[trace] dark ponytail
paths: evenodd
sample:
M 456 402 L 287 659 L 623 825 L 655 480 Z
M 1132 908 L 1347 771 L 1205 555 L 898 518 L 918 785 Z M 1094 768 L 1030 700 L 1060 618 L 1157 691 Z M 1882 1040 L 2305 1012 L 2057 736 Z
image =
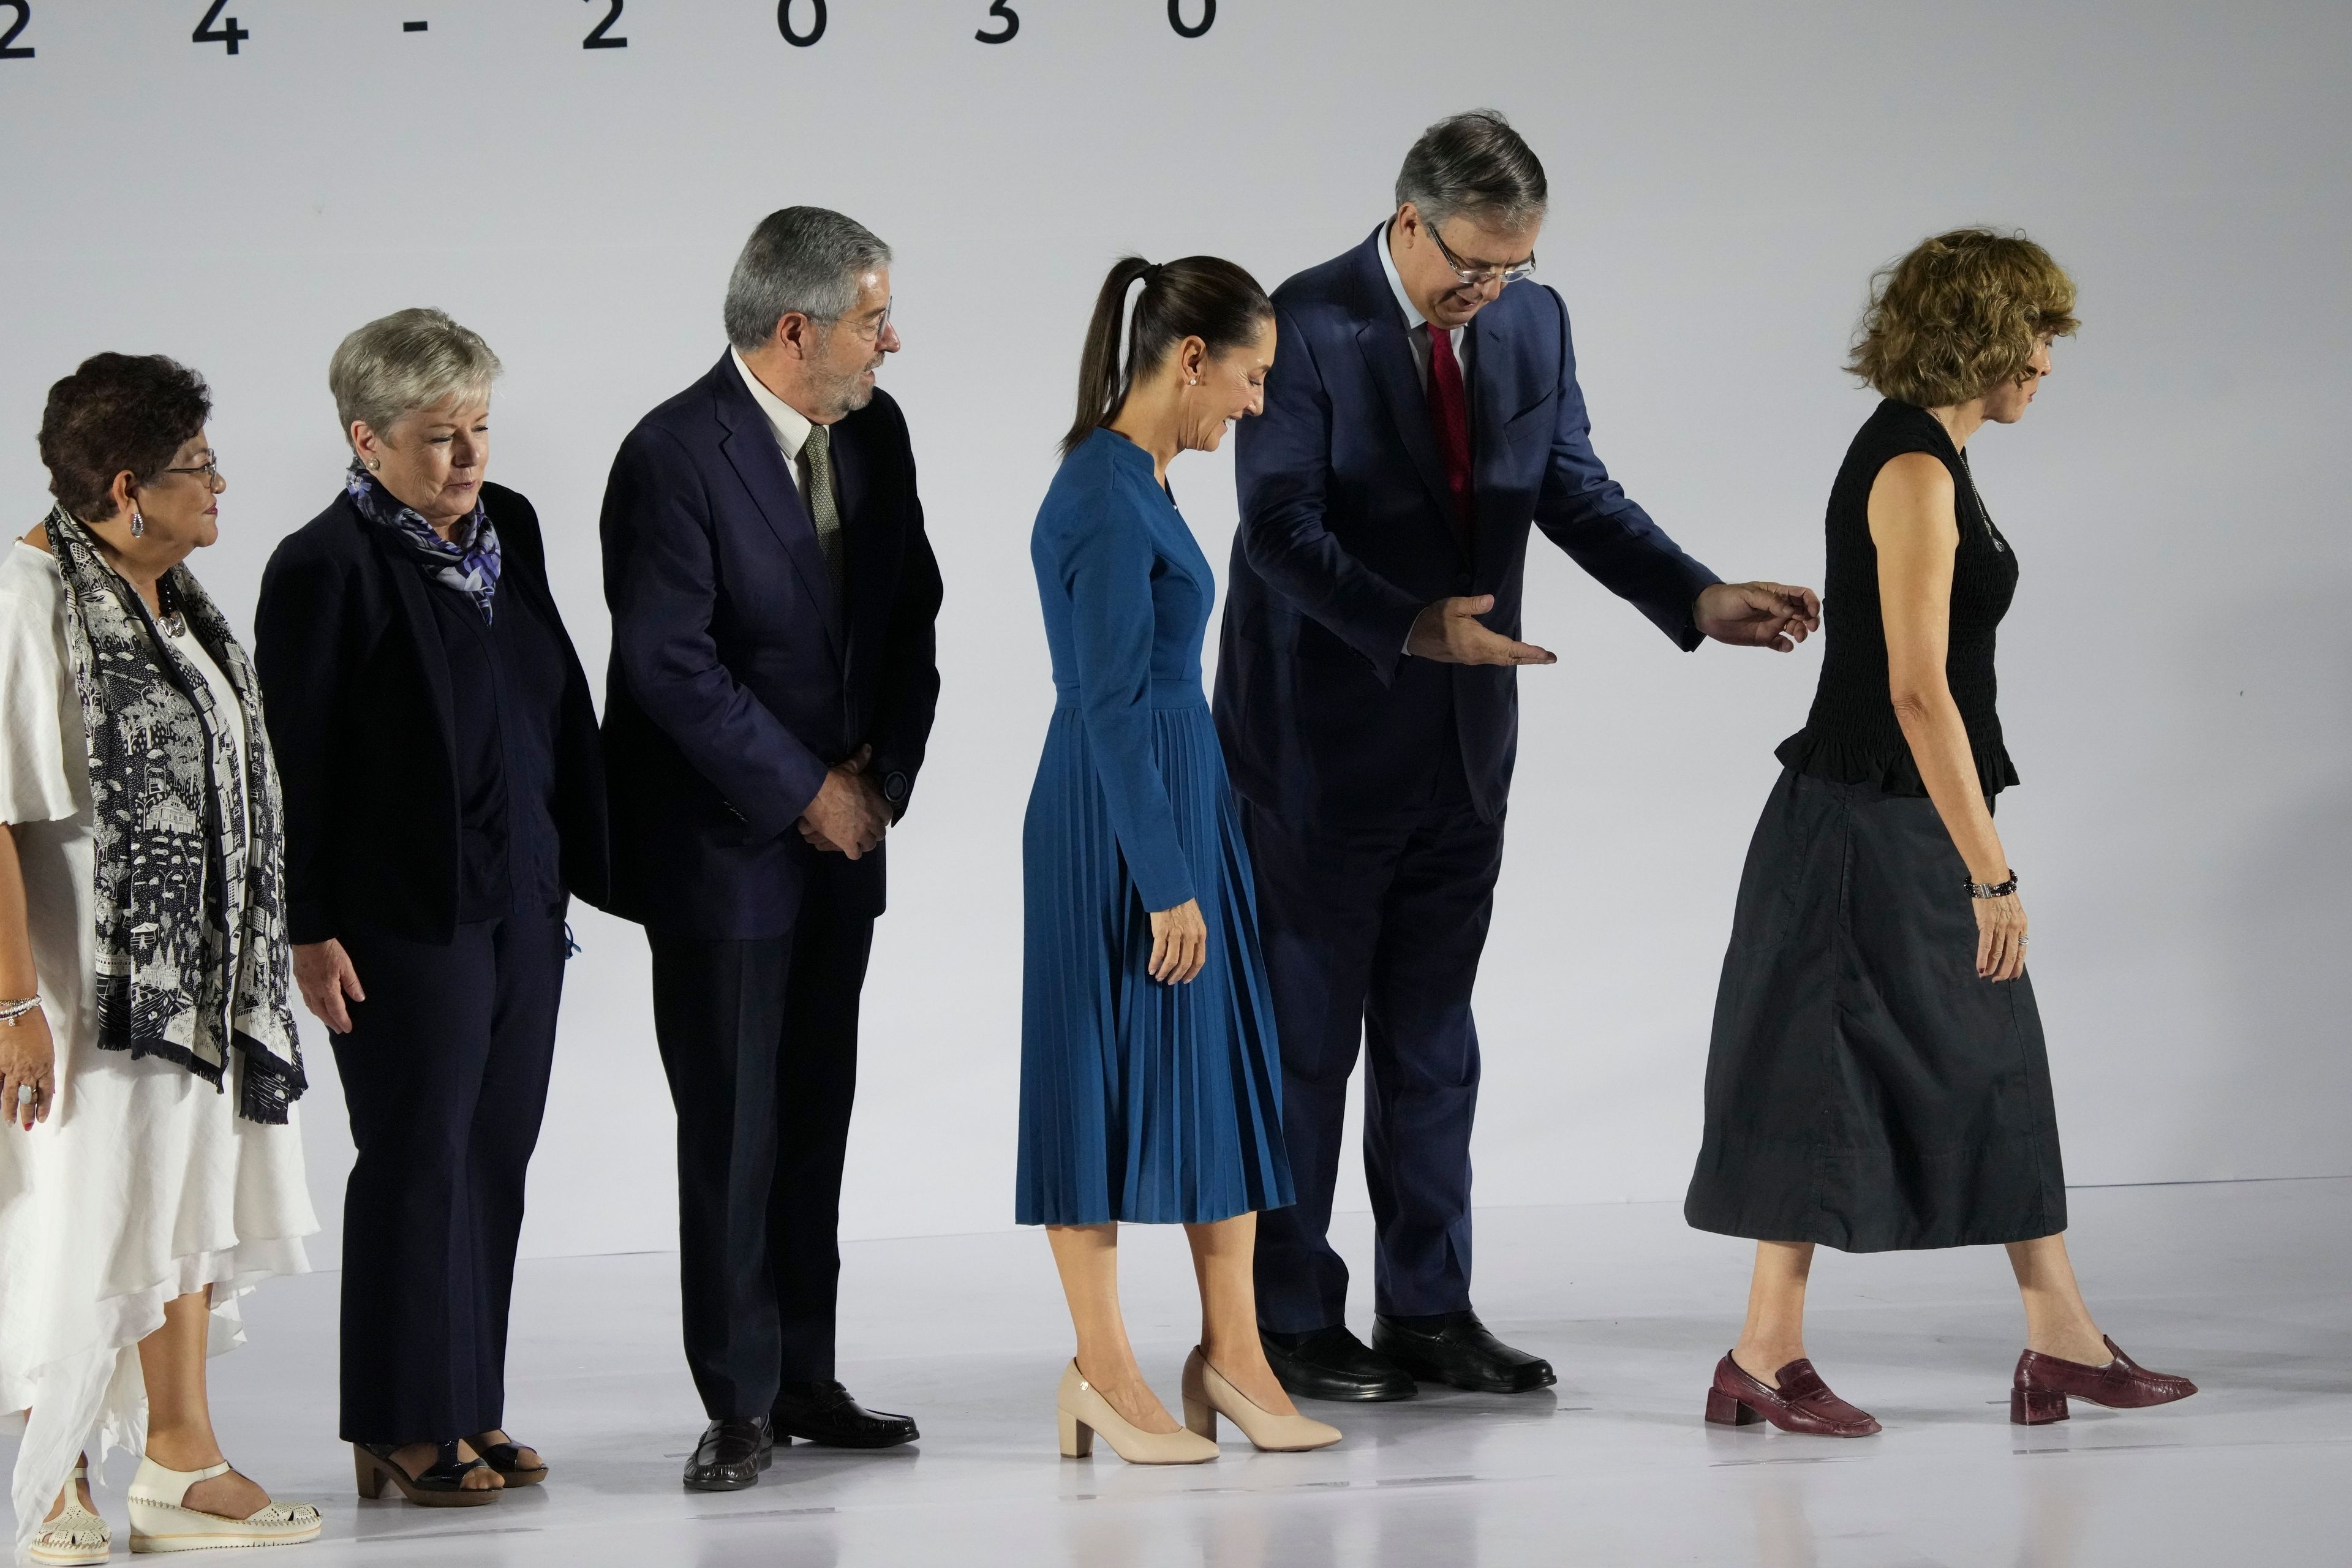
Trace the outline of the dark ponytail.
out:
M 1097 298 L 1082 355 L 1076 418 L 1059 448 L 1066 457 L 1114 418 L 1135 381 L 1155 370 L 1184 338 L 1198 336 L 1213 353 L 1253 342 L 1262 323 L 1274 316 L 1274 307 L 1257 281 L 1240 266 L 1215 257 L 1195 256 L 1158 266 L 1130 255 L 1113 264 Z M 1128 290 L 1139 278 L 1144 284 L 1136 302 L 1123 374 L 1119 349 Z

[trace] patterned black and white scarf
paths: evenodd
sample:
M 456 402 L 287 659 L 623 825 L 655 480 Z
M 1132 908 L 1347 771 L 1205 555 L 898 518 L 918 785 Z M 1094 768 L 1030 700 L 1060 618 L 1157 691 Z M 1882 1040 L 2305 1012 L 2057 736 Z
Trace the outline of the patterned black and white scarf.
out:
M 456 539 L 444 540 L 419 512 L 399 501 L 354 458 L 347 472 L 346 488 L 363 517 L 400 536 L 420 558 L 420 563 L 438 582 L 472 600 L 488 623 L 492 622 L 495 595 L 503 563 L 499 536 L 481 501 L 455 531 Z
M 160 632 L 137 593 L 103 556 L 87 528 L 58 507 L 45 525 L 64 585 L 68 652 L 85 723 L 93 816 L 99 1047 L 171 1060 L 223 1089 L 231 1049 L 243 1055 L 238 1115 L 257 1123 L 282 1124 L 307 1084 L 288 994 L 290 965 L 282 899 L 280 796 L 254 669 L 228 625 L 184 563 L 168 572 L 159 587 L 237 693 L 238 711 L 221 713 L 205 675 Z

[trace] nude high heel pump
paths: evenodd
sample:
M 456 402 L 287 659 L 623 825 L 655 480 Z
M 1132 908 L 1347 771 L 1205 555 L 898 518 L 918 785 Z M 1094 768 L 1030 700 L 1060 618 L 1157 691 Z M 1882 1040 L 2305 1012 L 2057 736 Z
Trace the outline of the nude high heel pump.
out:
M 35 1562 L 46 1564 L 90 1564 L 107 1563 L 110 1554 L 110 1530 L 102 1519 L 81 1506 L 78 1489 L 70 1493 L 64 1510 L 46 1522 L 28 1551 Z M 72 1479 L 78 1483 L 88 1479 L 87 1464 L 76 1466 Z
M 1233 1421 L 1257 1449 L 1271 1452 L 1294 1452 L 1318 1449 L 1338 1443 L 1343 1435 L 1338 1428 L 1301 1415 L 1277 1415 L 1265 1410 L 1231 1384 L 1196 1346 L 1188 1358 L 1182 1373 L 1182 1399 L 1188 1429 L 1213 1442 L 1220 1413 Z
M 313 1504 L 274 1501 L 240 1521 L 185 1508 L 184 1497 L 193 1485 L 228 1473 L 232 1468 L 226 1462 L 194 1472 L 181 1472 L 163 1467 L 151 1458 L 143 1458 L 128 1495 L 131 1527 L 130 1548 L 134 1554 L 297 1544 L 315 1539 L 322 1531 L 322 1516 Z
M 1083 1458 L 1090 1456 L 1093 1437 L 1098 1433 L 1118 1457 L 1131 1465 L 1193 1465 L 1217 1458 L 1216 1444 L 1187 1429 L 1167 1434 L 1146 1433 L 1127 1421 L 1081 1374 L 1074 1359 L 1066 1367 L 1061 1382 L 1057 1402 L 1060 1451 L 1065 1458 Z

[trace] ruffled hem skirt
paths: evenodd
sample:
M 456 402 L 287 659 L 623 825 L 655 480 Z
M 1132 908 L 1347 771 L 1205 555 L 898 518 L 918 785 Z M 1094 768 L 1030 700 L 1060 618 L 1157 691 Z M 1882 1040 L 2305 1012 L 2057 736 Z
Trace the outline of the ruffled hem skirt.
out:
M 1706 1130 L 1685 1213 L 1694 1228 L 1759 1239 L 1813 1242 L 1853 1252 L 1958 1247 L 2032 1239 L 2064 1230 L 2067 1206 L 2046 1051 L 2030 977 L 1997 984 L 1975 973 L 1977 931 L 1964 866 L 1931 802 L 1787 771 L 1776 784 L 1749 847 L 1717 998 L 1706 1086 Z
M 1166 985 L 1150 979 L 1150 921 L 1118 848 L 1079 714 L 1067 707 L 1055 711 L 1024 826 L 1025 930 L 1021 1106 L 1016 1215 L 1019 1224 L 1204 1223 L 1291 1204 L 1294 1191 L 1280 1125 L 1280 1054 L 1259 941 L 1254 879 L 1209 708 L 1202 705 L 1155 711 L 1155 753 L 1208 931 L 1206 966 L 1190 985 Z
M 136 1345 L 163 1324 L 167 1301 L 211 1289 L 206 1353 L 218 1356 L 244 1342 L 238 1300 L 268 1278 L 309 1271 L 303 1237 L 317 1229 L 304 1181 L 299 1116 L 279 1127 L 236 1120 L 236 1083 L 225 1095 L 173 1064 L 93 1051 L 75 1039 L 59 1052 L 66 1068 L 58 1112 L 32 1131 L 0 1131 L 0 1433 L 21 1432 L 11 1487 L 21 1557 L 85 1447 L 99 1463 L 114 1451 L 144 1449 L 147 1400 Z

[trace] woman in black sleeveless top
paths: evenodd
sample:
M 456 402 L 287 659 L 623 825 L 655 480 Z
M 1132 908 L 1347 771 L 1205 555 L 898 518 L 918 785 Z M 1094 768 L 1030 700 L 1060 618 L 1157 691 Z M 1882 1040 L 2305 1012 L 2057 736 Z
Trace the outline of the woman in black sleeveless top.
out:
M 1874 1419 L 1831 1394 L 1804 1355 L 1801 1312 L 1814 1246 L 1860 1252 L 2005 1243 L 2025 1302 L 2028 1342 L 2013 1377 L 2011 1419 L 2028 1425 L 2064 1418 L 2069 1393 L 2111 1406 L 2164 1404 L 2195 1392 L 2188 1380 L 2146 1373 L 2102 1336 L 2081 1299 L 2064 1247 L 2065 1194 L 2043 1037 L 2026 968 L 2026 921 L 1992 817 L 1992 798 L 2017 780 L 1996 715 L 1995 633 L 2018 584 L 2017 557 L 1977 495 L 1964 446 L 1980 426 L 2021 419 L 2048 369 L 2051 340 L 2074 331 L 2074 284 L 2042 249 L 2022 237 L 1965 229 L 1925 242 L 1883 275 L 1851 368 L 1885 395 L 1851 447 L 1828 503 L 1825 663 L 1807 726 L 1778 750 L 1785 767 L 1752 839 L 1718 994 L 1706 1089 L 1706 1135 L 1685 1210 L 1692 1226 L 1759 1241 L 1746 1328 L 1715 1373 L 1707 1419 L 1849 1437 L 1878 1431 Z

